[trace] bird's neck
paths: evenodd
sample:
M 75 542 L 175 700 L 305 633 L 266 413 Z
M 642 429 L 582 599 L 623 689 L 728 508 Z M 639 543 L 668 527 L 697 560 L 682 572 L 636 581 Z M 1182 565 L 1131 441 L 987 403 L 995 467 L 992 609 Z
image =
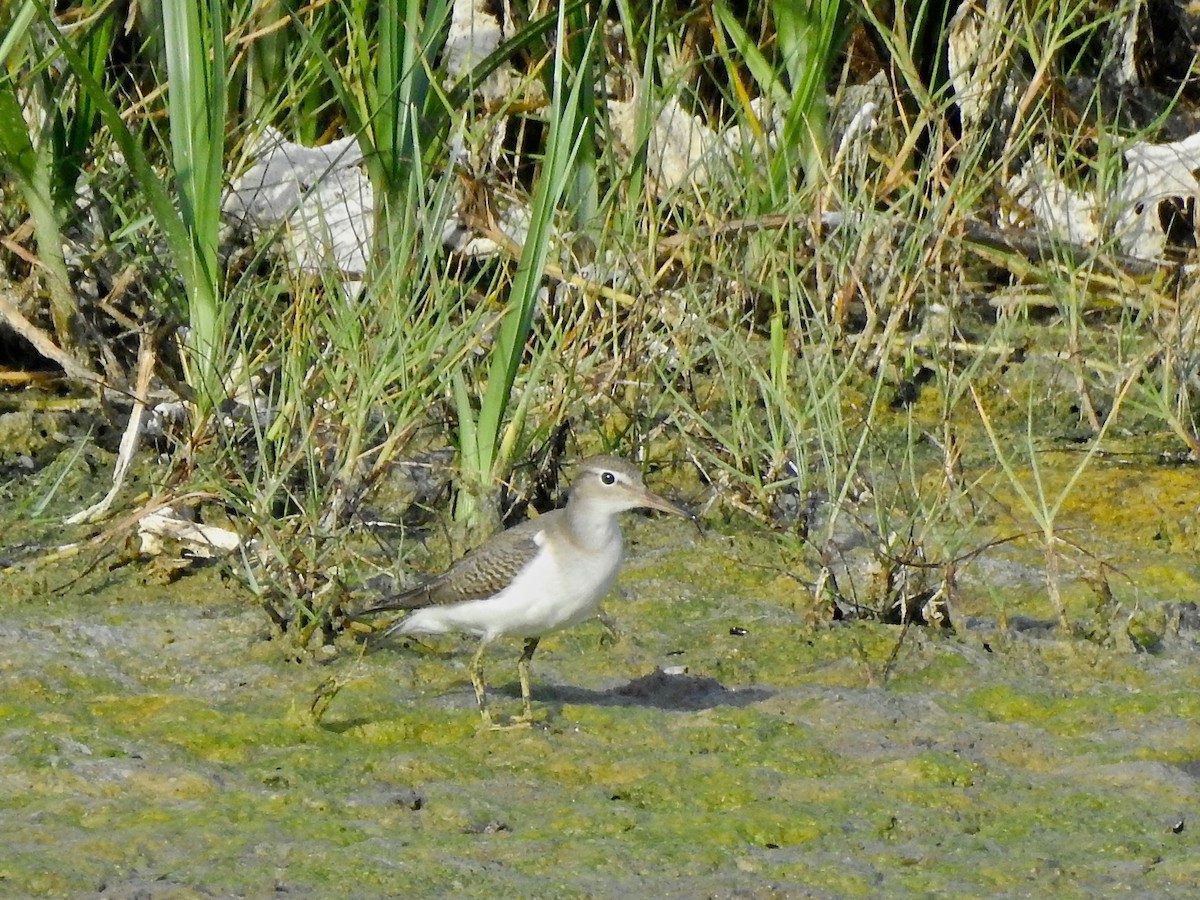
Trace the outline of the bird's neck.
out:
M 585 505 L 569 503 L 566 509 L 566 518 L 573 542 L 584 548 L 596 550 L 622 540 L 617 516 L 607 511 L 598 511 Z

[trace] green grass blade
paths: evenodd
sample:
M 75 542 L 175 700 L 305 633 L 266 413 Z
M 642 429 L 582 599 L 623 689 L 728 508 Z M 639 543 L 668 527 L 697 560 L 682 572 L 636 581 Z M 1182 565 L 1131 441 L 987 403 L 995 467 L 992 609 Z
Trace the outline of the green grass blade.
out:
M 577 78 L 568 92 L 564 48 L 565 19 L 557 40 L 551 125 L 543 166 L 532 204 L 530 227 L 510 292 L 509 307 L 493 349 L 487 386 L 477 423 L 478 459 L 481 473 L 493 473 L 502 422 L 529 333 L 542 277 L 554 234 L 553 219 L 559 203 L 574 172 L 573 166 L 579 146 L 579 131 L 584 117 L 591 114 L 593 98 L 583 99 L 583 81 Z M 585 66 L 594 47 L 597 33 L 594 29 L 581 66 Z
M 218 267 L 218 255 L 226 96 L 223 4 L 217 0 L 197 4 L 194 0 L 164 0 L 163 9 L 165 54 L 170 82 L 168 101 L 172 157 L 182 222 L 192 249 L 183 274 L 188 294 L 191 351 L 197 368 L 192 387 L 198 388 L 197 399 L 202 408 L 221 397 L 219 369 L 224 330 L 219 302 L 221 283 Z

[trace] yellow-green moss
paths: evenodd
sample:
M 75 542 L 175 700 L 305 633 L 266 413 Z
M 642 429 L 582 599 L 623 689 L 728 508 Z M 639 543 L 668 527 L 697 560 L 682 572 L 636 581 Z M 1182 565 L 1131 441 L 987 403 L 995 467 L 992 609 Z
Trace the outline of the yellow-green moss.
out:
M 989 589 L 964 570 L 955 604 L 957 633 L 814 618 L 795 544 L 746 527 L 701 539 L 685 522 L 632 518 L 628 528 L 632 560 L 607 608 L 620 636 L 592 621 L 545 640 L 533 662 L 535 728 L 495 733 L 482 729 L 465 668 L 475 642 L 441 637 L 420 648 L 340 642 L 333 663 L 297 662 L 286 640 L 274 642 L 259 611 L 207 569 L 167 586 L 137 584 L 137 571 L 85 575 L 76 593 L 50 596 L 26 586 L 0 599 L 0 622 L 15 635 L 0 665 L 0 780 L 6 796 L 0 827 L 21 837 L 0 862 L 0 887 L 15 895 L 76 895 L 153 885 L 207 895 L 263 895 L 292 887 L 318 895 L 636 896 L 680 882 L 714 894 L 878 896 L 1185 892 L 1200 874 L 1196 829 L 1171 830 L 1198 798 L 1179 766 L 1195 766 L 1200 662 L 1166 603 L 1190 597 L 1193 568 L 1179 553 L 1196 529 L 1196 512 L 1182 510 L 1166 543 L 1146 527 L 1122 528 L 1119 511 L 1092 516 L 1088 541 L 1126 564 L 1108 577 L 1119 609 L 1103 623 L 1096 594 L 1064 564 L 1065 595 L 1077 632 L 1056 630 L 1044 589 L 1035 579 Z M 501 640 L 488 650 L 486 667 L 491 703 L 500 716 L 520 711 L 515 665 L 521 642 Z M 664 667 L 680 667 L 688 705 L 625 689 Z M 1089 485 L 1098 505 L 1113 492 L 1136 519 L 1152 494 L 1125 475 Z M 318 725 L 307 712 L 317 686 L 334 674 L 344 683 Z M 1043 558 L 1037 547 L 1005 547 L 1017 575 Z M 1083 504 L 1069 515 L 1089 522 Z

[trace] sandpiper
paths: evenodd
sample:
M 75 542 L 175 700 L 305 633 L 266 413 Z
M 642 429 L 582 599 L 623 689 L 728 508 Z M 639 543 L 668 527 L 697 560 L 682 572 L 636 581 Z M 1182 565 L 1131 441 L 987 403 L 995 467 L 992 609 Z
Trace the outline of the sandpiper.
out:
M 627 461 L 609 456 L 595 456 L 580 462 L 565 508 L 549 512 L 499 533 L 427 583 L 394 596 L 363 614 L 392 610 L 414 610 L 387 629 L 386 634 L 416 635 L 455 632 L 477 635 L 481 639 L 468 671 L 483 720 L 491 726 L 482 671 L 482 658 L 488 645 L 499 637 L 512 636 L 526 639 L 518 666 L 524 713 L 512 724 L 527 724 L 533 721 L 528 667 L 542 636 L 580 622 L 592 615 L 613 585 L 623 558 L 623 541 L 618 516 L 623 511 L 641 507 L 659 510 L 693 520 L 691 512 L 647 490 L 637 469 Z

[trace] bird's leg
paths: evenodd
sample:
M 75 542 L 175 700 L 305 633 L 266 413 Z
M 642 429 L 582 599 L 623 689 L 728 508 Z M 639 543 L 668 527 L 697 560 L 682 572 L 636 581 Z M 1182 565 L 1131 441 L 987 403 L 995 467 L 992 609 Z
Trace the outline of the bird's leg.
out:
M 532 724 L 533 718 L 529 677 L 529 664 L 539 642 L 539 638 L 528 638 L 525 643 L 523 652 L 518 662 L 518 671 L 521 687 L 523 706 L 523 714 L 504 724 L 495 724 L 487 709 L 484 696 L 484 687 L 479 665 L 485 644 L 481 646 L 472 662 L 471 671 L 472 683 L 474 684 L 485 726 L 493 730 L 504 730 L 528 727 Z
M 518 662 L 518 671 L 523 703 L 523 710 L 522 721 L 531 723 L 533 719 L 529 673 L 531 661 L 540 639 L 536 637 L 526 639 L 521 657 Z
M 469 668 L 469 676 L 475 691 L 478 706 L 485 725 L 492 726 L 492 720 L 486 702 L 485 686 L 482 673 L 482 659 L 489 642 L 485 637 L 480 643 L 471 661 Z
M 601 639 L 601 645 L 615 644 L 619 643 L 624 637 L 623 633 L 614 619 L 601 608 L 597 614 L 599 620 L 606 633 Z

